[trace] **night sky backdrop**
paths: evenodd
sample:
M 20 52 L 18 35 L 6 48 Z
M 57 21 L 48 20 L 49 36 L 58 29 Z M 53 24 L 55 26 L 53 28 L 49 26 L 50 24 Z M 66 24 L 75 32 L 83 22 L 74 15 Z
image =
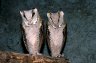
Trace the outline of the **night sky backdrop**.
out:
M 64 50 L 65 57 L 69 59 L 71 63 L 96 63 L 96 0 L 0 0 L 1 1 L 0 4 L 0 50 L 3 51 L 12 51 L 21 53 L 25 53 L 24 44 L 23 45 L 21 30 L 20 25 L 22 21 L 19 11 L 24 10 L 26 10 L 34 8 L 38 8 L 40 15 L 44 21 L 46 21 L 48 20 L 46 14 L 48 12 L 56 12 L 60 10 L 64 11 L 65 14 L 64 17 L 66 19 L 67 25 L 67 39 L 66 44 Z M 43 54 L 48 55 L 47 49 L 45 45 L 44 52 L 45 53 Z

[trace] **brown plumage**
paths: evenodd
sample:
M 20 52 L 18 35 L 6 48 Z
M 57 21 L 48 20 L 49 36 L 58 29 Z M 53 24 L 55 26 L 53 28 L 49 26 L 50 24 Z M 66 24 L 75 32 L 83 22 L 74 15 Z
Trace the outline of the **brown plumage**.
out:
M 63 11 L 60 11 L 56 13 L 47 13 L 48 21 L 47 25 L 48 23 L 47 28 L 48 26 L 47 31 L 47 41 L 49 48 L 51 52 L 51 56 L 54 57 L 59 57 L 64 56 L 60 54 L 65 42 L 65 37 L 66 39 L 65 34 L 66 29 L 65 31 L 66 24 L 64 20 L 64 15 Z

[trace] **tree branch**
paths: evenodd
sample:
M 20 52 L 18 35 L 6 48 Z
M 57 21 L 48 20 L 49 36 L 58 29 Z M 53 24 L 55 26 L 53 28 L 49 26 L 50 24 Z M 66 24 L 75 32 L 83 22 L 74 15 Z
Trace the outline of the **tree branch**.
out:
M 64 58 L 55 58 L 47 56 L 41 55 L 34 56 L 32 55 L 19 53 L 9 52 L 4 52 L 0 51 L 0 63 L 69 63 L 68 60 L 67 60 Z

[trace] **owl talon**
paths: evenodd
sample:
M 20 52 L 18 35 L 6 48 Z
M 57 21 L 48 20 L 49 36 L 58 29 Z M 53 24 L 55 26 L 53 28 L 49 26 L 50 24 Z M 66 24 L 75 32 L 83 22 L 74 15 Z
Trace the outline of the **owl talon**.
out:
M 29 54 L 29 56 L 31 56 L 42 55 L 41 53 L 37 53 L 33 54 Z
M 57 57 L 60 57 L 58 58 L 63 57 L 64 57 L 64 54 L 61 55 L 60 53 Z
M 41 53 L 37 53 L 37 55 L 43 55 Z
M 29 54 L 29 56 L 33 56 L 33 54 Z

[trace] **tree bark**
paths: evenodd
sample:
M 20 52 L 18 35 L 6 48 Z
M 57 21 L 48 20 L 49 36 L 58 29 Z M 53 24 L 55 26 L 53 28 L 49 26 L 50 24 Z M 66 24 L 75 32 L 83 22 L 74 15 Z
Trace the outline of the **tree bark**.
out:
M 11 52 L 4 52 L 0 51 L 0 63 L 69 63 L 68 60 L 67 60 L 64 58 L 55 58 L 54 56 L 54 58 L 49 56 L 39 55 L 34 56 L 32 55 L 19 53 Z

